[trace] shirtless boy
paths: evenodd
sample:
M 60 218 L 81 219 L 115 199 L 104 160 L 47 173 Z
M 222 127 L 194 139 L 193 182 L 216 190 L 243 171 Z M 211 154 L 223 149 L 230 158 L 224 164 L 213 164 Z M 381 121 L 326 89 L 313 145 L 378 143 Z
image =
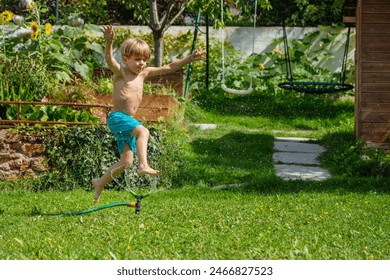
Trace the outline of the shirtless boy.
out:
M 95 192 L 94 197 L 94 203 L 97 204 L 104 187 L 108 183 L 115 177 L 121 174 L 125 169 L 133 164 L 134 152 L 136 152 L 139 162 L 139 166 L 137 170 L 138 175 L 155 175 L 160 172 L 152 168 L 148 165 L 147 158 L 147 147 L 149 136 L 149 130 L 143 126 L 141 122 L 133 118 L 137 111 L 142 99 L 144 81 L 146 77 L 154 76 L 176 71 L 180 69 L 188 63 L 204 59 L 204 51 L 201 52 L 197 51 L 190 55 L 184 58 L 160 67 L 149 67 L 146 65 L 151 55 L 151 51 L 149 47 L 143 40 L 135 38 L 128 39 L 123 42 L 120 49 L 124 66 L 123 68 L 115 59 L 113 55 L 113 41 L 115 34 L 113 27 L 110 25 L 105 25 L 102 30 L 105 38 L 105 59 L 110 69 L 114 75 L 114 86 L 112 98 L 113 108 L 107 119 L 107 124 L 117 140 L 118 150 L 120 154 L 120 160 L 114 164 L 105 172 L 101 178 L 92 181 Z

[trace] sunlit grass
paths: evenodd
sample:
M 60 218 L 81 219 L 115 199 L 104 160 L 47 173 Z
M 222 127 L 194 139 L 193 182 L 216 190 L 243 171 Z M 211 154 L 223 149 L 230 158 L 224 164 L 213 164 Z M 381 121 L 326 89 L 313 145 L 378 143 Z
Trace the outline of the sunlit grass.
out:
M 342 152 L 351 145 L 353 138 L 353 106 L 348 103 L 322 103 L 308 99 L 299 100 L 272 98 L 266 96 L 248 97 L 220 99 L 219 103 L 211 98 L 199 107 L 192 105 L 187 108 L 187 118 L 192 122 L 217 123 L 217 129 L 202 131 L 190 125 L 186 137 L 177 136 L 182 142 L 184 162 L 178 175 L 174 178 L 172 188 L 157 192 L 142 200 L 141 214 L 136 215 L 133 208 L 119 207 L 102 210 L 85 215 L 69 217 L 54 217 L 49 214 L 72 212 L 91 208 L 93 192 L 85 186 L 75 190 L 65 192 L 55 191 L 29 192 L 34 180 L 0 181 L 0 259 L 282 259 L 390 259 L 390 209 L 389 178 L 385 176 L 356 176 L 360 166 L 355 157 L 361 157 L 352 149 L 344 160 Z M 274 135 L 287 135 L 290 130 L 300 130 L 300 136 L 315 137 L 327 145 L 331 153 L 324 157 L 328 165 L 334 160 L 333 167 L 339 167 L 331 179 L 322 182 L 302 181 L 284 181 L 275 176 L 272 159 Z M 128 191 L 110 191 L 103 192 L 101 205 L 119 201 L 135 200 Z M 366 163 L 364 169 L 377 170 Z
M 64 211 L 72 211 L 91 206 L 91 192 L 84 191 L 31 193 L 20 191 L 3 193 L 0 199 L 2 207 L 0 254 L 0 259 L 205 259 L 386 259 L 390 258 L 388 207 L 390 200 L 389 196 L 374 192 L 350 192 L 319 190 L 315 191 L 276 189 L 263 192 L 236 190 L 215 190 L 202 184 L 156 193 L 145 199 L 139 215 L 134 214 L 134 209 L 121 207 L 108 209 L 82 216 L 62 218 L 42 215 Z M 103 198 L 103 202 L 124 201 L 130 198 L 126 192 L 108 191 Z M 40 215 L 33 214 L 38 210 Z M 309 189 L 314 187 L 307 184 Z

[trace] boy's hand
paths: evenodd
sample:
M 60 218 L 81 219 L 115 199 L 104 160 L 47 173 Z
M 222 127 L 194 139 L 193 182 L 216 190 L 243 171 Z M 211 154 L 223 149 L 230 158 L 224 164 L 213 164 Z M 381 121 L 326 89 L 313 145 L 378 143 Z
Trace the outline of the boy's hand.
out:
M 202 51 L 195 51 L 191 56 L 192 60 L 191 58 L 192 61 L 197 61 L 205 59 L 205 55 L 206 51 L 204 50 L 200 50 Z
M 115 34 L 113 27 L 110 25 L 104 25 L 102 28 L 103 34 L 106 41 L 112 42 L 114 38 Z

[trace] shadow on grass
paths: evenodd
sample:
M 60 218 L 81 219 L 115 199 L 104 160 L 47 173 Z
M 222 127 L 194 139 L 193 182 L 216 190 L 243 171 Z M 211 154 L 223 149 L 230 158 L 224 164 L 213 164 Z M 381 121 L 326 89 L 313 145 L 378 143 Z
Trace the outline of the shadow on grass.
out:
M 290 180 L 286 181 L 279 178 L 275 175 L 274 165 L 272 159 L 274 138 L 270 135 L 255 133 L 247 133 L 234 131 L 222 136 L 213 138 L 211 137 L 198 138 L 191 142 L 193 155 L 189 160 L 187 168 L 182 174 L 182 179 L 187 178 L 191 184 L 204 183 L 211 187 L 219 186 L 223 189 L 229 190 L 229 186 L 233 186 L 230 190 L 238 191 L 268 193 L 267 194 L 306 192 L 336 192 L 340 193 L 349 192 L 389 192 L 389 178 L 370 178 L 347 176 L 339 176 L 323 181 Z M 239 185 L 239 189 L 233 187 Z
M 204 182 L 210 186 L 239 183 L 244 183 L 251 182 L 260 175 L 269 177 L 273 172 L 272 167 L 273 137 L 269 135 L 253 133 L 246 133 L 239 131 L 233 131 L 221 136 L 213 137 L 199 137 L 191 142 L 192 154 L 187 167 L 183 176 L 192 182 Z
M 219 94 L 210 95 L 205 98 L 199 99 L 199 105 L 206 110 L 220 115 L 239 116 L 257 116 L 267 117 L 274 119 L 285 119 L 289 120 L 295 118 L 315 119 L 322 118 L 334 118 L 346 114 L 353 114 L 354 106 L 351 102 L 335 102 L 331 96 L 321 95 L 311 95 L 296 93 L 282 93 L 278 94 L 260 93 L 257 92 L 253 94 L 245 96 L 237 96 L 233 98 L 225 98 Z

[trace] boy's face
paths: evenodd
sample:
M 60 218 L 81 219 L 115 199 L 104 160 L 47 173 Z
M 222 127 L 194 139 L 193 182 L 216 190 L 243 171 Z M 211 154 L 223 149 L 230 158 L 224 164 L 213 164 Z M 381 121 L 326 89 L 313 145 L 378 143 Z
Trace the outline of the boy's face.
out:
M 146 67 L 147 63 L 147 59 L 139 55 L 134 55 L 130 56 L 125 56 L 123 59 L 124 62 L 128 69 L 132 72 L 136 74 L 138 74 Z

